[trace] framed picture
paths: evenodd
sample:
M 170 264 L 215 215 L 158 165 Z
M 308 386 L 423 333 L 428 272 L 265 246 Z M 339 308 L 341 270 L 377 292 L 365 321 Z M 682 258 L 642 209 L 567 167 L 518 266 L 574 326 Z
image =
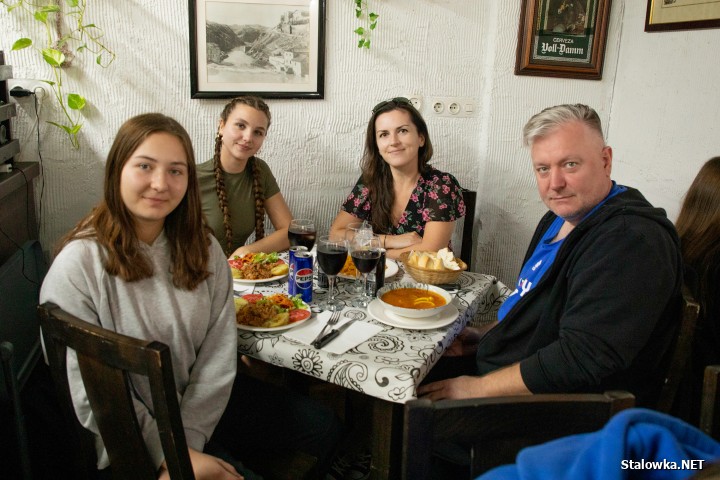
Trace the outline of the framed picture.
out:
M 645 32 L 659 31 L 716 28 L 720 27 L 720 0 L 648 0 L 645 27 Z
M 584 79 L 601 79 L 611 0 L 522 0 L 515 70 L 515 75 L 528 75 Z
M 242 95 L 254 95 L 266 98 L 295 98 L 322 99 L 324 95 L 325 0 L 189 0 L 191 87 L 191 98 L 230 98 Z

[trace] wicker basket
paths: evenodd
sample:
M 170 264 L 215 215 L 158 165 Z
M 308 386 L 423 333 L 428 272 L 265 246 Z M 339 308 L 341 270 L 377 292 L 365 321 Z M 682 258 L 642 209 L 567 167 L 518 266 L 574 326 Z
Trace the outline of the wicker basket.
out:
M 403 264 L 404 268 L 416 281 L 435 285 L 455 282 L 463 271 L 467 270 L 467 265 L 461 259 L 456 257 L 455 260 L 460 267 L 460 270 L 443 270 L 441 271 L 410 265 L 407 262 L 410 252 L 405 252 L 400 255 L 399 259 Z

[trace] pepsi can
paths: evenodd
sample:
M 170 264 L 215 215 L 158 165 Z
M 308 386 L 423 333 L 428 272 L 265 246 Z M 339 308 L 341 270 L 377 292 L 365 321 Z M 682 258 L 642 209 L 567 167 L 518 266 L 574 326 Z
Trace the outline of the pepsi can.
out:
M 313 257 L 311 253 L 307 251 L 295 252 L 295 272 L 294 279 L 295 287 L 293 295 L 300 294 L 303 301 L 306 303 L 310 304 L 312 300 L 313 288 Z
M 295 257 L 298 252 L 306 252 L 308 251 L 307 247 L 301 246 L 291 246 L 289 249 L 289 265 L 288 288 L 288 295 L 291 296 L 295 295 L 296 293 L 295 276 L 296 269 L 295 266 Z

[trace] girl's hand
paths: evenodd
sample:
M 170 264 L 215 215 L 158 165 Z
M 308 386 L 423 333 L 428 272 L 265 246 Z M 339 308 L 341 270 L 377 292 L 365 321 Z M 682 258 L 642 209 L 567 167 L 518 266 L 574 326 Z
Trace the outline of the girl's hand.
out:
M 197 480 L 244 480 L 244 477 L 239 474 L 233 466 L 219 458 L 200 452 L 191 448 L 188 448 L 192 465 L 193 471 Z M 158 480 L 170 480 L 169 473 L 164 462 L 158 473 Z
M 386 235 L 382 237 L 384 240 L 383 244 L 386 249 L 400 249 L 412 246 L 421 242 L 423 238 L 416 232 L 410 232 L 405 234 L 395 235 Z

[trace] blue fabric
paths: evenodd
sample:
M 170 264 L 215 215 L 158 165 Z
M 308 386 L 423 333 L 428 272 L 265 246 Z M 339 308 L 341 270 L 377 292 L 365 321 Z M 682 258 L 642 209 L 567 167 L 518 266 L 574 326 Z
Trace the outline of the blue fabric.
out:
M 651 410 L 635 408 L 622 411 L 613 417 L 604 428 L 596 432 L 570 436 L 524 449 L 517 455 L 516 464 L 499 467 L 480 476 L 477 480 L 545 480 L 582 479 L 591 480 L 650 479 L 655 480 L 686 479 L 698 471 L 687 469 L 681 470 L 683 460 L 702 460 L 706 468 L 709 462 L 720 459 L 720 444 L 699 430 L 676 418 Z M 661 465 L 648 465 L 648 462 L 660 462 Z M 672 469 L 672 461 L 678 469 Z

